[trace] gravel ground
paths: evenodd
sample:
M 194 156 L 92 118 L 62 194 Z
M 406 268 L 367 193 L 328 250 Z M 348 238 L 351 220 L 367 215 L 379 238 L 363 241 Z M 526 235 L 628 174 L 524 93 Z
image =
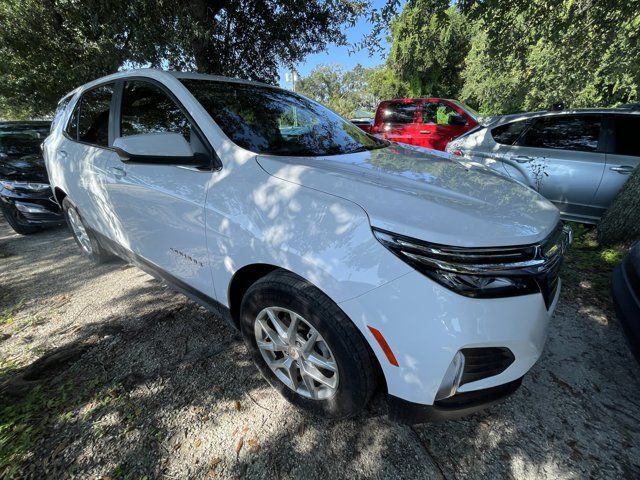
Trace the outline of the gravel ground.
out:
M 65 229 L 57 229 L 26 237 L 17 236 L 0 220 L 0 312 L 12 312 L 13 320 L 0 325 L 0 383 L 16 404 L 34 388 L 41 388 L 56 401 L 39 417 L 44 433 L 27 451 L 16 476 L 38 478 L 315 478 L 640 478 L 640 375 L 612 313 L 579 300 L 562 298 L 553 322 L 546 352 L 509 401 L 463 420 L 409 427 L 388 422 L 380 398 L 358 419 L 336 422 L 311 418 L 287 404 L 257 373 L 237 333 L 227 323 L 133 267 L 118 263 L 96 267 L 77 255 L 77 247 Z

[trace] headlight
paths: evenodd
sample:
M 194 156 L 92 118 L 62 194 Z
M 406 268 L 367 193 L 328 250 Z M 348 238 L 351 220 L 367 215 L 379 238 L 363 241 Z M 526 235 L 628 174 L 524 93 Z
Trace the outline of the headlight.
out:
M 381 243 L 397 256 L 420 272 L 444 286 L 460 294 L 471 297 L 496 297 L 518 295 L 539 292 L 557 273 L 564 252 L 569 242 L 570 232 L 560 227 L 544 243 L 519 247 L 475 248 L 454 247 L 432 244 L 378 229 L 373 229 L 374 234 Z M 549 243 L 558 247 L 551 251 Z
M 0 184 L 5 188 L 12 191 L 21 190 L 26 191 L 37 192 L 41 192 L 47 190 L 51 188 L 49 184 L 45 183 L 30 182 L 18 181 L 0 180 Z

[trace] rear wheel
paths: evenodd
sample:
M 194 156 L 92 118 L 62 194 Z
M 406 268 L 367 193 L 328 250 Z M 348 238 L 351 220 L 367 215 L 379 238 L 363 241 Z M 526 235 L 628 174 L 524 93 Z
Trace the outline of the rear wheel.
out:
M 244 296 L 241 307 L 241 327 L 243 335 L 251 351 L 253 359 L 265 378 L 286 398 L 295 405 L 316 414 L 340 418 L 355 415 L 365 407 L 375 388 L 375 365 L 365 340 L 353 323 L 332 300 L 315 287 L 294 274 L 277 269 L 254 284 Z
M 5 205 L 4 202 L 0 201 L 0 209 L 3 215 L 7 222 L 15 232 L 21 235 L 27 235 L 32 234 L 38 232 L 42 230 L 42 228 L 38 226 L 25 225 L 21 225 L 19 222 L 18 217 L 20 214 L 16 208 L 12 206 Z
M 91 231 L 87 227 L 75 206 L 66 198 L 62 202 L 62 207 L 65 218 L 72 234 L 83 255 L 96 263 L 103 263 L 112 259 L 113 255 L 102 247 Z

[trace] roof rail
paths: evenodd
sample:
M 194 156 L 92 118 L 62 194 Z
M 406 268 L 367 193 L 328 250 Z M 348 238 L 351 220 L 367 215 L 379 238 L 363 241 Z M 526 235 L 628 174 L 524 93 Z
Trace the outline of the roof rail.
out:
M 628 109 L 633 111 L 637 111 L 640 110 L 640 102 L 636 102 L 634 103 L 628 103 L 621 105 L 618 107 L 616 108 L 624 109 Z

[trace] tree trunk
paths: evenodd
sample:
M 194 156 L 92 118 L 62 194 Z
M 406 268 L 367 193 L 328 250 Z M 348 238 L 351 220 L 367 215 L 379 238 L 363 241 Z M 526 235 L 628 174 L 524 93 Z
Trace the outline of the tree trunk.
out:
M 602 218 L 598 226 L 598 241 L 603 245 L 610 245 L 622 243 L 629 243 L 640 238 L 640 166 L 631 175 L 623 187 L 614 199 L 611 205 Z

